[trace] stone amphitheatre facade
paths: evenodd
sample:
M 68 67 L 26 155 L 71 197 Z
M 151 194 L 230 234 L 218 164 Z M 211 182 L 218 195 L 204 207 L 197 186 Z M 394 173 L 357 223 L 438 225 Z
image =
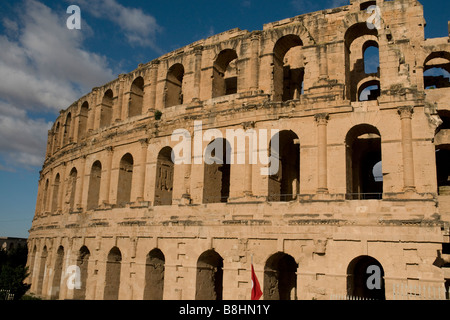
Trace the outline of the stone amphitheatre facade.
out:
M 348 6 L 306 14 L 264 25 L 262 31 L 231 30 L 199 41 L 162 56 L 90 92 L 60 113 L 48 135 L 47 153 L 40 176 L 36 209 L 28 241 L 31 292 L 48 299 L 250 299 L 252 261 L 263 291 L 263 299 L 329 299 L 332 293 L 393 300 L 395 285 L 423 285 L 438 288 L 448 287 L 450 276 L 450 172 L 450 86 L 447 78 L 426 72 L 433 69 L 450 70 L 450 37 L 425 39 L 423 6 L 416 0 L 372 1 L 351 0 Z M 214 139 L 230 146 L 227 129 L 244 132 L 278 130 L 279 150 L 271 159 L 279 162 L 279 170 L 273 175 L 260 174 L 269 164 L 258 161 L 206 163 L 192 154 L 190 163 L 174 164 L 170 155 L 180 141 L 172 141 L 172 134 L 180 129 L 194 137 L 204 151 Z M 366 72 L 365 52 L 371 48 L 378 51 L 379 65 L 375 72 Z M 368 267 L 374 265 L 380 272 L 380 289 L 367 289 Z M 382 20 L 377 28 L 367 23 L 369 5 L 379 6 Z M 236 148 L 225 148 L 225 160 L 250 154 L 249 138 L 244 154 Z M 271 153 L 270 142 L 255 144 L 262 155 Z M 79 275 L 80 287 L 67 285 Z M 213 128 L 216 136 L 202 135 Z

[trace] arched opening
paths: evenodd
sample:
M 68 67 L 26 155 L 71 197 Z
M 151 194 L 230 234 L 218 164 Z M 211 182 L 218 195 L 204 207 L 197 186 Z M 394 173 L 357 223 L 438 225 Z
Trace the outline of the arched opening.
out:
M 36 291 L 38 295 L 42 295 L 43 291 L 43 287 L 44 279 L 46 271 L 46 261 L 48 254 L 47 248 L 45 245 L 42 251 L 39 263 L 39 270 L 37 282 L 37 289 Z
M 60 183 L 60 177 L 59 173 L 58 173 L 55 178 L 53 186 L 52 203 L 52 209 L 51 207 L 52 213 L 56 213 L 58 211 L 59 207 L 59 201 Z
M 110 126 L 112 122 L 113 102 L 113 93 L 111 89 L 108 89 L 104 94 L 102 100 L 100 118 L 100 128 L 102 128 Z
M 377 28 L 369 29 L 366 22 L 362 23 L 358 23 L 350 27 L 345 34 L 345 58 L 346 86 L 347 90 L 346 93 L 347 98 L 353 102 L 361 101 L 358 90 L 358 84 L 362 83 L 364 79 L 376 77 L 378 81 L 380 77 L 379 62 L 379 56 L 378 33 Z
M 82 246 L 79 251 L 79 253 L 77 259 L 77 266 L 79 267 L 80 275 L 80 286 L 79 288 L 75 287 L 74 292 L 74 299 L 79 300 L 85 300 L 86 296 L 86 292 L 88 273 L 88 266 L 89 262 L 90 252 L 86 246 Z
M 95 161 L 91 168 L 88 193 L 87 209 L 90 210 L 97 208 L 99 204 L 100 187 L 101 183 L 102 166 L 100 162 L 101 161 Z
M 156 206 L 171 205 L 172 203 L 173 181 L 174 171 L 174 164 L 172 160 L 172 148 L 168 147 L 164 147 L 158 154 L 156 169 L 156 179 L 155 196 L 154 205 Z
M 270 142 L 269 150 L 272 150 L 273 141 L 278 141 L 278 152 L 276 152 L 277 147 L 270 156 L 275 157 L 279 161 L 278 172 L 269 176 L 268 183 L 268 197 L 269 201 L 290 201 L 296 198 L 296 196 L 299 192 L 300 170 L 300 148 L 298 136 L 293 131 L 283 130 L 276 134 L 278 136 L 272 138 Z
M 205 161 L 204 168 L 203 199 L 203 203 L 214 203 L 227 202 L 230 194 L 230 174 L 231 152 L 231 145 L 226 139 L 218 138 L 209 143 L 209 144 L 206 148 L 204 157 Z
M 134 163 L 132 155 L 128 153 L 121 158 L 119 166 L 119 175 L 117 193 L 117 204 L 119 207 L 123 207 L 130 202 L 131 196 L 132 183 L 133 171 L 133 165 Z
M 161 250 L 157 249 L 153 249 L 147 256 L 146 260 L 145 277 L 144 300 L 163 300 L 164 284 L 165 258 Z
M 51 299 L 59 299 L 60 293 L 61 278 L 62 274 L 64 257 L 64 247 L 60 246 L 57 251 L 55 264 L 54 271 L 53 281 L 51 291 Z
M 347 269 L 347 293 L 349 296 L 376 300 L 385 300 L 385 294 L 384 271 L 380 263 L 372 257 L 368 256 L 359 256 L 351 261 Z
M 286 101 L 296 99 L 303 93 L 303 86 L 305 70 L 304 62 L 304 58 L 301 47 L 303 43 L 299 36 L 295 35 L 286 35 L 279 39 L 275 45 L 273 55 L 274 59 L 273 68 L 273 80 L 274 90 L 273 101 Z
M 183 88 L 184 68 L 182 64 L 177 63 L 172 66 L 168 71 L 166 80 L 165 93 L 165 107 L 170 107 L 183 104 Z
M 450 195 L 450 128 L 450 111 L 444 110 L 439 110 L 438 113 L 443 123 L 437 128 L 435 138 L 434 138 L 436 153 L 436 167 L 437 179 L 438 195 Z
M 55 153 L 60 147 L 60 124 L 58 121 L 55 126 L 55 128 L 53 134 L 53 153 Z
M 142 114 L 143 107 L 144 85 L 144 80 L 143 78 L 139 76 L 133 82 L 130 89 L 130 96 L 129 105 L 128 116 L 130 117 L 137 116 Z
M 110 251 L 107 257 L 106 268 L 105 283 L 104 296 L 104 300 L 118 300 L 119 294 L 120 282 L 121 264 L 122 258 L 121 251 L 117 247 L 113 247 Z
M 72 127 L 72 118 L 71 113 L 68 113 L 64 127 L 63 141 L 63 145 L 65 145 L 71 142 L 72 136 L 71 137 L 72 133 L 71 129 Z
M 424 64 L 424 89 L 433 89 L 446 88 L 450 87 L 450 52 L 441 51 L 437 52 L 434 52 L 427 57 Z
M 377 99 L 380 95 L 380 84 L 379 80 L 371 80 L 364 83 L 359 87 L 358 92 L 358 101 L 372 101 L 377 100 Z
M 85 101 L 82 105 L 80 109 L 79 118 L 78 138 L 80 140 L 87 136 L 87 123 L 88 117 L 89 105 L 87 101 Z
M 195 300 L 222 300 L 223 282 L 223 259 L 218 253 L 213 250 L 209 250 L 201 254 L 197 262 L 196 287 L 196 291 Z
M 346 140 L 346 156 L 347 178 L 347 199 L 381 199 L 383 191 L 383 181 L 379 179 L 379 175 L 377 180 L 374 175 L 374 168 L 377 164 L 377 171 L 382 173 L 381 163 L 382 159 L 381 146 L 381 136 L 377 128 L 367 124 L 362 124 L 354 127 L 347 133 Z
M 218 97 L 226 95 L 233 94 L 237 93 L 237 87 L 238 77 L 236 63 L 238 57 L 236 51 L 231 49 L 226 49 L 220 52 L 213 66 L 213 88 L 212 97 Z
M 297 276 L 296 274 L 298 266 L 293 257 L 282 252 L 278 252 L 271 256 L 266 262 L 264 270 L 264 288 L 263 290 L 264 300 L 297 300 Z
M 69 198 L 68 200 L 69 202 L 69 210 L 70 212 L 74 210 L 75 204 L 75 196 L 78 174 L 76 168 L 72 168 L 71 172 L 70 172 L 68 184 L 67 194 Z

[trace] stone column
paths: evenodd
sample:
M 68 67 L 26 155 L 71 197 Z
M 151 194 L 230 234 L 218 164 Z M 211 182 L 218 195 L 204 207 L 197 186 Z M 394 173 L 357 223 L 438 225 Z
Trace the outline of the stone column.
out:
M 107 154 L 106 157 L 105 166 L 105 170 L 102 174 L 102 180 L 100 194 L 100 205 L 107 206 L 109 203 L 110 188 L 111 176 L 111 168 L 112 164 L 113 148 L 111 147 L 106 147 L 105 150 Z
M 62 212 L 63 206 L 63 202 L 65 190 L 65 184 L 66 168 L 66 164 L 64 161 L 61 165 L 60 183 L 59 188 L 58 203 L 57 208 L 57 212 L 60 213 Z
M 203 47 L 201 46 L 196 46 L 194 49 L 194 57 L 195 61 L 194 68 L 194 90 L 193 101 L 195 100 L 199 100 L 200 98 L 200 91 L 201 83 L 200 85 L 201 79 L 201 64 Z
M 138 166 L 136 172 L 136 179 L 135 183 L 136 187 L 136 202 L 140 202 L 144 201 L 144 192 L 145 180 L 146 168 L 147 158 L 148 144 L 148 140 L 146 139 L 141 139 L 139 141 L 141 149 L 140 150 L 137 161 Z
M 328 193 L 327 182 L 327 125 L 329 117 L 329 113 L 321 113 L 315 115 L 315 120 L 317 124 L 318 130 L 318 141 L 317 139 L 318 147 L 318 160 L 317 164 L 318 180 L 318 184 L 317 193 Z
M 258 81 L 259 51 L 259 46 L 260 32 L 253 32 L 250 38 L 251 44 L 250 46 L 251 48 L 250 66 L 249 87 L 250 90 L 257 90 L 259 86 L 258 85 Z
M 403 165 L 404 187 L 405 192 L 411 191 L 415 191 L 414 165 L 413 156 L 412 133 L 412 124 L 411 124 L 414 107 L 410 106 L 404 106 L 398 108 L 398 112 L 400 116 L 401 120 L 402 143 Z
M 113 122 L 118 122 L 122 120 L 122 111 L 124 104 L 123 105 L 124 89 L 126 75 L 122 74 L 119 75 L 119 79 L 117 98 L 117 104 L 116 108 L 113 108 L 113 116 L 112 118 Z
M 96 119 L 97 101 L 99 93 L 99 89 L 98 88 L 94 88 L 91 95 L 91 102 L 89 105 L 88 115 L 87 124 L 87 132 L 92 131 L 96 129 L 95 122 Z
M 190 129 L 189 139 L 191 139 L 191 153 L 190 158 L 185 160 L 189 163 L 184 163 L 183 166 L 183 193 L 181 199 L 181 204 L 182 204 L 186 205 L 191 203 L 191 193 L 190 189 L 191 175 L 193 155 L 194 145 L 194 138 L 193 140 L 194 133 L 194 129 L 192 129 L 191 131 Z M 188 137 L 185 138 L 188 139 Z
M 245 139 L 245 144 L 246 144 L 245 148 L 247 155 L 248 153 L 248 158 L 244 158 L 245 160 L 245 166 L 244 187 L 244 196 L 250 196 L 253 194 L 252 185 L 252 172 L 253 168 L 252 164 L 253 152 L 253 145 L 252 147 L 250 143 L 247 143 L 247 139 Z M 255 122 L 246 122 L 242 124 L 245 131 L 250 130 L 254 130 Z M 257 141 L 253 141 L 254 144 Z
M 324 45 L 323 45 L 319 47 L 319 52 L 320 70 L 320 74 L 319 78 L 323 80 L 328 78 L 328 67 L 327 52 L 327 48 L 325 43 Z
M 80 160 L 81 161 L 80 170 L 80 176 L 78 179 L 76 187 L 76 195 L 75 206 L 80 213 L 83 209 L 82 202 L 82 196 L 84 184 L 85 176 L 86 156 L 82 156 Z
M 156 109 L 156 91 L 157 83 L 158 69 L 159 61 L 153 61 L 150 67 L 150 86 L 148 94 L 149 96 L 148 101 L 148 105 L 147 107 L 149 112 Z

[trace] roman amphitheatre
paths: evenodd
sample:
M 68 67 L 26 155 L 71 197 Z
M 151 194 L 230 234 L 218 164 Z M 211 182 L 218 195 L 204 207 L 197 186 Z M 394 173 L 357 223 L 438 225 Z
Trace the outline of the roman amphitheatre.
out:
M 449 290 L 450 271 L 450 81 L 437 71 L 450 71 L 450 37 L 424 39 L 425 23 L 422 4 L 415 0 L 372 1 L 350 0 L 347 6 L 310 13 L 266 24 L 258 31 L 234 29 L 198 41 L 138 66 L 135 70 L 89 92 L 69 106 L 64 106 L 49 132 L 46 155 L 40 175 L 36 208 L 28 243 L 31 292 L 45 299 L 128 300 L 250 300 L 251 291 L 251 266 L 252 262 L 266 300 L 328 300 L 334 293 L 369 299 L 395 299 L 396 286 L 419 286 Z M 171 156 L 178 141 L 173 141 L 172 134 L 181 128 L 192 137 L 212 129 L 217 136 L 199 140 L 203 151 L 217 141 L 224 147 L 210 155 L 220 160 L 209 164 L 192 154 L 185 163 L 175 164 Z M 278 171 L 269 175 L 260 174 L 269 165 L 261 161 L 237 163 L 238 155 L 250 159 L 251 141 L 247 137 L 244 152 L 227 147 L 235 142 L 226 140 L 227 129 L 258 132 L 278 130 L 266 143 L 257 143 L 258 153 L 277 161 Z M 373 266 L 380 272 L 378 288 L 367 288 L 368 268 Z M 368 7 L 378 5 L 381 18 L 378 25 L 368 24 Z M 374 51 L 379 61 L 375 69 L 368 70 L 367 52 Z M 279 149 L 272 152 L 272 138 L 279 140 Z M 74 285 L 69 285 L 73 275 L 67 270 L 77 270 Z

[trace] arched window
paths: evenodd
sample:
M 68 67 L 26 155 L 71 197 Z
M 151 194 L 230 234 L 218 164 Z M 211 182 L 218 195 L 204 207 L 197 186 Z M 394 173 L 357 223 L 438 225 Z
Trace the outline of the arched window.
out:
M 87 136 L 87 123 L 88 117 L 89 105 L 87 101 L 85 101 L 82 105 L 80 109 L 79 118 L 78 138 L 80 140 Z
M 120 283 L 121 265 L 122 258 L 121 251 L 117 247 L 113 247 L 110 251 L 107 257 L 106 268 L 105 282 L 104 295 L 104 300 L 118 300 L 119 294 Z
M 73 211 L 75 206 L 75 195 L 77 182 L 78 174 L 76 168 L 72 168 L 72 169 L 69 176 L 68 187 L 66 194 L 68 194 L 69 199 L 69 211 Z
M 56 213 L 58 211 L 59 207 L 59 202 L 60 184 L 60 177 L 59 173 L 58 173 L 55 178 L 53 187 L 52 200 L 52 208 L 51 206 L 52 213 Z
M 264 270 L 264 288 L 263 290 L 264 300 L 297 300 L 297 295 L 296 289 L 297 287 L 297 276 L 296 274 L 298 266 L 293 257 L 282 252 L 278 252 L 271 256 L 266 262 Z
M 172 160 L 172 148 L 168 147 L 164 147 L 158 154 L 156 170 L 156 178 L 155 197 L 154 204 L 155 206 L 168 205 L 172 204 L 173 181 L 174 171 L 174 164 Z
M 427 57 L 424 64 L 424 89 L 433 89 L 446 88 L 450 87 L 450 52 L 438 51 L 440 52 L 434 52 Z
M 166 80 L 165 93 L 165 107 L 170 107 L 183 104 L 183 84 L 184 72 L 185 74 L 184 68 L 182 64 L 177 63 L 172 66 L 168 71 Z
M 102 99 L 101 109 L 100 122 L 100 128 L 102 128 L 110 126 L 112 122 L 113 102 L 113 93 L 111 89 L 108 89 L 105 93 Z
M 133 166 L 134 162 L 133 158 L 131 154 L 127 153 L 121 158 L 119 168 L 119 176 L 117 192 L 117 205 L 122 207 L 129 203 L 131 198 L 131 194 L 133 171 Z
M 358 101 L 370 101 L 377 100 L 377 99 L 380 95 L 380 84 L 379 80 L 371 80 L 364 83 L 359 87 L 358 92 Z
M 273 67 L 273 78 L 274 92 L 273 101 L 286 101 L 299 98 L 303 91 L 304 76 L 305 72 L 302 49 L 303 43 L 299 36 L 295 35 L 286 35 L 279 39 L 275 45 L 273 55 L 274 62 Z
M 347 133 L 346 140 L 346 156 L 347 178 L 347 195 L 349 199 L 381 199 L 383 191 L 383 182 L 380 176 L 382 177 L 382 168 L 381 137 L 379 131 L 374 127 L 367 124 L 362 124 L 354 127 Z M 375 166 L 379 174 L 378 179 L 374 176 Z
M 292 131 L 283 130 L 276 134 L 278 136 L 271 139 L 269 150 L 272 150 L 272 146 L 274 139 L 278 139 L 278 147 L 271 156 L 279 160 L 278 172 L 269 176 L 268 189 L 269 201 L 290 201 L 294 199 L 299 192 L 300 170 L 300 146 L 298 143 L 298 136 Z
M 379 69 L 379 56 L 378 33 L 377 28 L 371 29 L 367 28 L 367 23 L 357 23 L 352 26 L 346 31 L 345 38 L 345 68 L 346 76 L 347 98 L 353 102 L 360 101 L 360 92 L 358 92 L 358 85 L 362 83 L 365 79 L 370 77 L 371 79 L 380 80 Z
M 57 250 L 56 257 L 52 286 L 51 291 L 51 299 L 59 299 L 60 295 L 60 290 L 63 266 L 64 256 L 64 249 L 61 245 Z
M 101 182 L 102 166 L 100 162 L 101 161 L 96 161 L 92 166 L 90 174 L 89 184 L 88 195 L 87 209 L 90 210 L 97 208 L 99 204 L 100 186 Z
M 128 116 L 131 117 L 141 115 L 143 111 L 143 106 L 144 84 L 144 80 L 143 78 L 139 76 L 133 82 L 130 89 L 130 96 L 129 105 Z
M 205 161 L 204 168 L 203 199 L 203 203 L 214 203 L 227 202 L 230 192 L 230 180 L 231 146 L 227 139 L 219 138 L 214 140 L 207 146 L 204 157 Z
M 225 49 L 219 53 L 218 57 L 214 63 L 213 70 L 213 88 L 212 97 L 218 97 L 231 94 L 237 93 L 237 85 L 238 77 L 237 72 L 236 61 L 238 57 L 235 50 L 229 49 Z
M 379 262 L 371 256 L 359 256 L 351 261 L 347 269 L 347 293 L 349 296 L 367 299 L 381 300 L 385 300 L 384 270 Z
M 79 253 L 77 259 L 77 266 L 79 267 L 80 271 L 80 275 L 79 279 L 81 283 L 80 284 L 80 288 L 75 287 L 74 292 L 74 299 L 79 300 L 85 300 L 86 296 L 86 290 L 88 274 L 88 266 L 90 254 L 90 252 L 86 246 L 84 246 L 80 248 Z
M 145 277 L 144 300 L 163 300 L 164 284 L 165 258 L 161 250 L 157 249 L 154 249 L 148 253 L 146 260 Z
M 43 286 L 45 274 L 46 266 L 46 260 L 48 255 L 47 248 L 45 245 L 42 251 L 39 263 L 39 270 L 37 282 L 37 288 L 36 292 L 38 295 L 42 295 L 43 291 Z
M 208 250 L 201 254 L 197 262 L 196 287 L 196 291 L 195 300 L 222 300 L 223 294 L 223 258 L 218 253 L 213 250 Z
M 64 127 L 63 141 L 63 145 L 65 145 L 71 142 L 72 134 L 71 127 L 72 129 L 72 117 L 70 112 L 69 112 L 66 118 L 66 121 Z

